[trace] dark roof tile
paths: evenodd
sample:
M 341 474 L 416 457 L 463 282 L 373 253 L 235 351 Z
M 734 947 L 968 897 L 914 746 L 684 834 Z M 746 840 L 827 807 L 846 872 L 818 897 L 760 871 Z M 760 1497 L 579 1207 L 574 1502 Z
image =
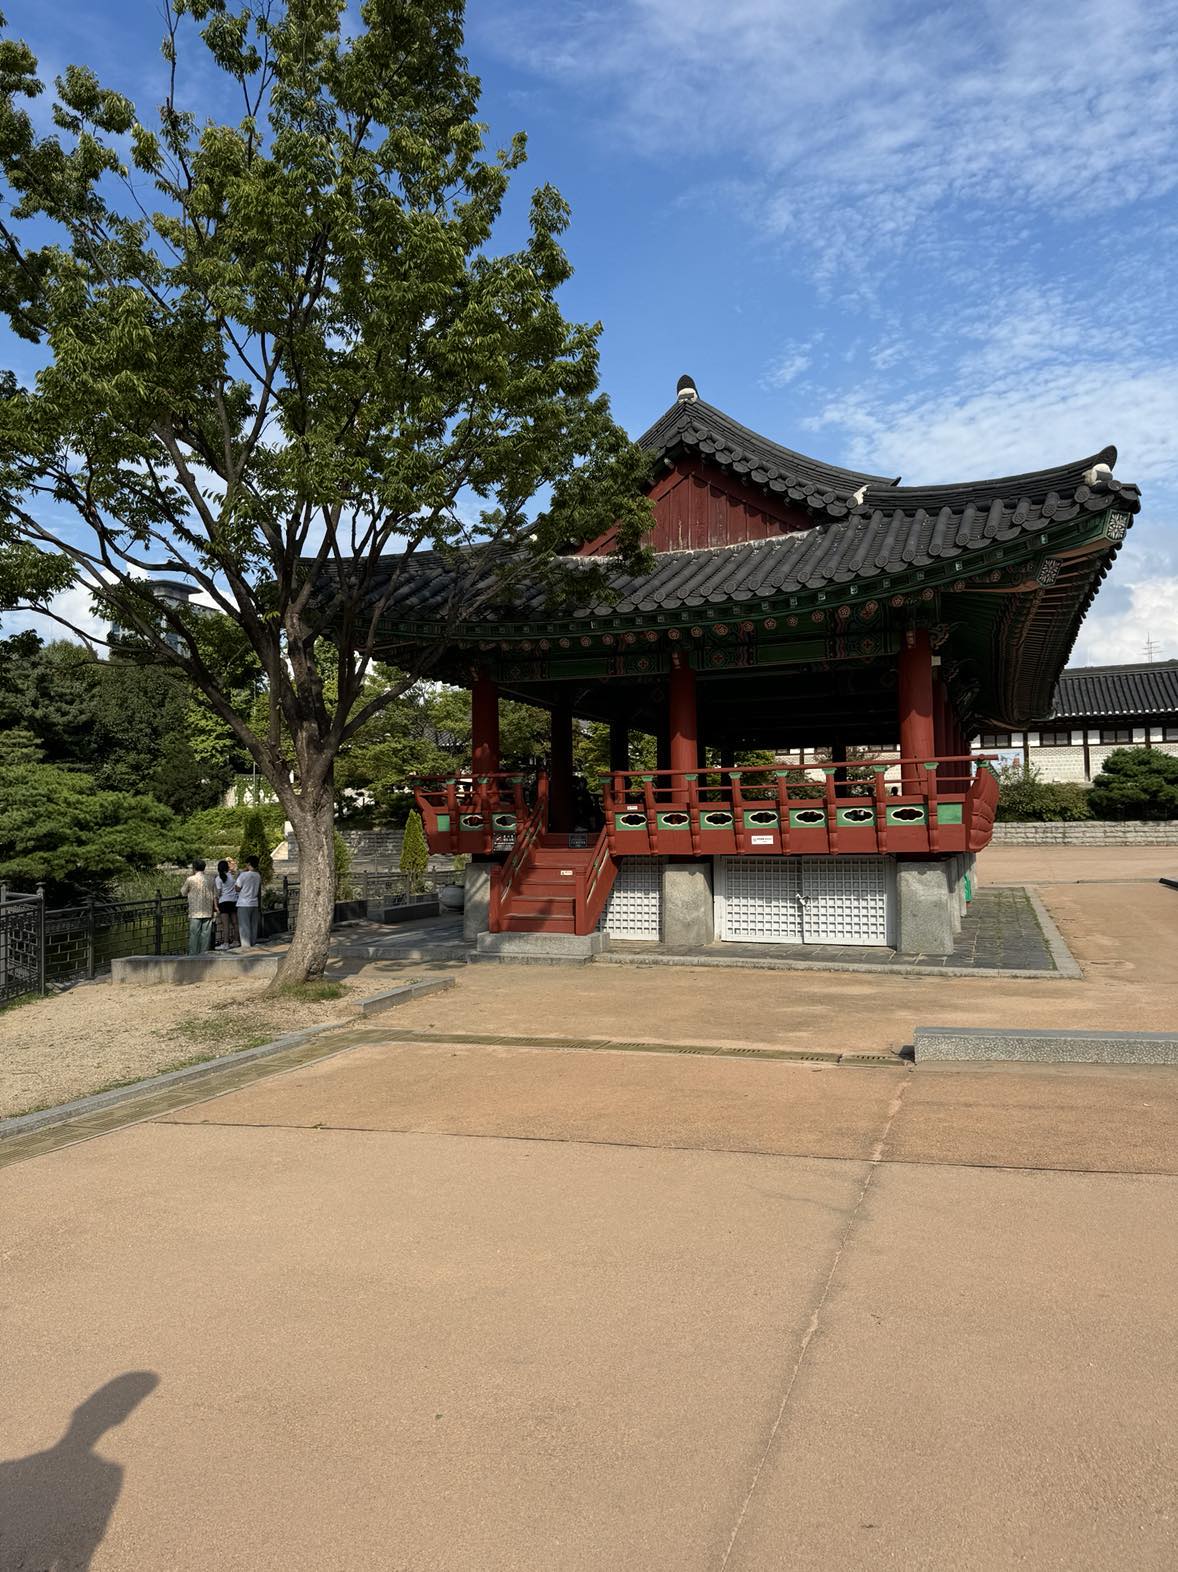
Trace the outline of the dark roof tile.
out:
M 1178 714 L 1178 659 L 1153 663 L 1070 668 L 1062 673 L 1055 691 L 1050 719 L 1071 719 Z

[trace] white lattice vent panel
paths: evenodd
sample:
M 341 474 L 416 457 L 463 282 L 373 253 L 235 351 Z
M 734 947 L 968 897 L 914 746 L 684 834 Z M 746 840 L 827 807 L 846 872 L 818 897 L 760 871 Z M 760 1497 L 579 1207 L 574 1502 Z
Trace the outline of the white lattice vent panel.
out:
M 747 857 L 717 860 L 717 933 L 719 938 L 737 942 L 802 943 L 801 907 L 797 898 L 799 887 L 797 860 L 781 857 Z
M 890 864 L 883 858 L 866 856 L 815 860 L 803 874 L 803 892 L 807 899 L 805 907 L 805 941 L 809 943 L 868 946 L 886 946 L 890 939 Z
M 616 878 L 598 925 L 614 939 L 658 941 L 661 933 L 661 882 L 662 860 L 648 857 L 622 857 L 619 862 Z
M 732 858 L 717 860 L 716 934 L 719 939 L 735 942 L 790 944 L 805 943 L 885 947 L 892 940 L 892 865 L 886 858 L 865 856 L 829 858 Z

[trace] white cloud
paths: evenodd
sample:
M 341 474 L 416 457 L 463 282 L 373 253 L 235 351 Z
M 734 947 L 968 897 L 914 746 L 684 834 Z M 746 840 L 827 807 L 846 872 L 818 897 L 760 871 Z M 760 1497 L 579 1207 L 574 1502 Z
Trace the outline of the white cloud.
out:
M 1053 210 L 1078 219 L 1169 192 L 1178 182 L 1178 4 L 1173 0 L 1043 0 L 1025 8 L 994 0 L 963 6 L 914 5 L 908 0 L 727 0 L 622 0 L 578 8 L 521 0 L 480 23 L 491 46 L 574 91 L 589 91 L 612 106 L 614 130 L 650 155 L 694 159 L 700 178 L 751 179 L 758 190 L 756 210 L 766 228 L 813 247 L 822 267 L 871 270 L 919 233 L 922 248 L 935 241 L 929 223 L 944 207 L 963 202 L 987 217 L 959 236 L 977 253 L 992 238 L 983 227 L 993 218 L 997 233 L 1021 227 L 1020 210 Z
M 767 369 L 762 380 L 766 387 L 777 389 L 786 387 L 813 366 L 814 351 L 822 335 L 817 335 L 815 339 L 804 342 L 793 342 L 787 345 Z
M 1147 639 L 1153 642 L 1155 659 L 1178 659 L 1178 575 L 1129 581 L 1120 587 L 1128 592 L 1128 605 L 1122 610 L 1106 614 L 1101 612 L 1099 599 L 1083 627 L 1069 664 L 1109 664 L 1145 661 Z
M 40 613 L 25 611 L 5 611 L 0 614 L 0 637 L 6 637 L 27 630 L 36 632 L 46 642 L 75 639 L 83 636 L 98 640 L 106 640 L 110 624 L 93 613 L 90 591 L 77 584 L 55 596 L 50 603 L 50 608 L 62 621 L 57 621 Z
M 1038 469 L 1088 455 L 1115 441 L 1119 451 L 1117 472 L 1136 482 L 1178 485 L 1178 361 L 1156 366 L 1083 361 L 992 376 L 981 383 L 929 388 L 897 397 L 884 386 L 872 386 L 830 399 L 806 424 L 811 429 L 834 427 L 844 434 L 844 457 L 852 467 L 902 475 L 906 484 L 964 480 Z

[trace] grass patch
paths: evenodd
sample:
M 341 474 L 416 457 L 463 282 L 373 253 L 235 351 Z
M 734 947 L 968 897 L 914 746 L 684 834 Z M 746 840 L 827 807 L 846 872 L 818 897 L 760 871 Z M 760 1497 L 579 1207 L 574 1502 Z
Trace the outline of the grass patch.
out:
M 42 996 L 36 993 L 25 993 L 0 1003 L 0 1015 L 41 1001 Z
M 277 987 L 267 995 L 271 998 L 283 998 L 301 1002 L 324 1002 L 336 1000 L 344 996 L 346 989 L 342 983 L 326 980 L 317 980 Z

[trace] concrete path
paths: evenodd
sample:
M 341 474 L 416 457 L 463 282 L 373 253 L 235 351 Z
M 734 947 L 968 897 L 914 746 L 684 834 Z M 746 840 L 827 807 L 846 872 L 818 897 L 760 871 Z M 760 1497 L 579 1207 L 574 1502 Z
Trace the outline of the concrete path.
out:
M 652 1569 L 1168 1568 L 1177 1558 L 1178 1071 L 863 1069 L 677 1055 L 435 1045 L 367 1046 L 0 1172 L 0 1346 L 6 1351 L 0 1446 L 0 1566 L 231 1572 L 418 1569 Z

